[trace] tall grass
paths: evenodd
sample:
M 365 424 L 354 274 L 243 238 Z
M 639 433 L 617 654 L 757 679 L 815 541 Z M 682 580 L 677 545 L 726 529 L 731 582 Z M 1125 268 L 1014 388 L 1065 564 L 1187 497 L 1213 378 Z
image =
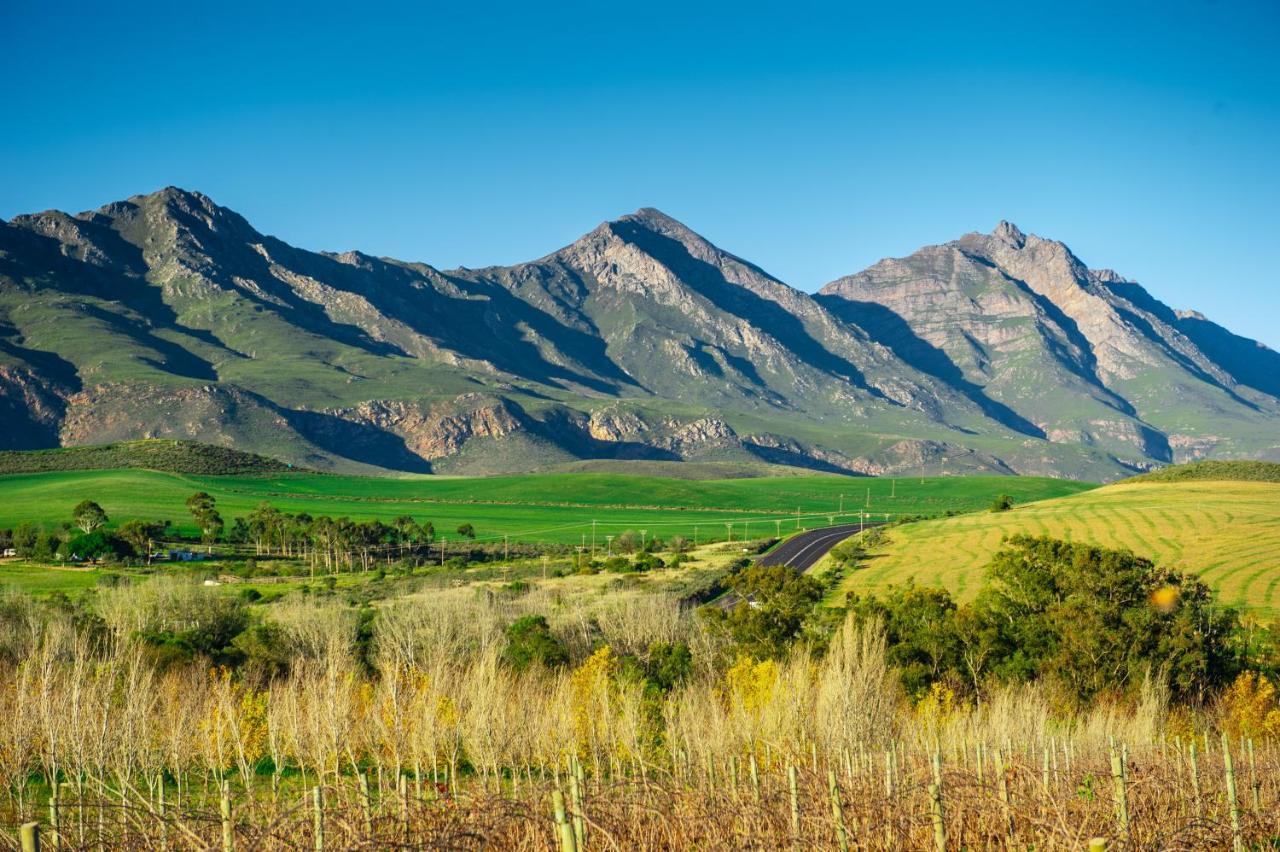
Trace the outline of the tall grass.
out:
M 557 848 L 550 799 L 558 788 L 582 823 L 589 848 L 837 848 L 841 830 L 857 849 L 931 848 L 941 831 L 949 848 L 1017 844 L 1078 849 L 1093 834 L 1137 847 L 1194 848 L 1229 845 L 1233 831 L 1217 712 L 1170 711 L 1166 696 L 1149 686 L 1138 703 L 1112 702 L 1084 712 L 1063 712 L 1036 686 L 991 689 L 980 702 L 965 703 L 939 688 L 914 706 L 900 695 L 878 625 L 843 624 L 822 656 L 799 649 L 785 661 L 732 660 L 727 670 L 704 664 L 672 691 L 662 695 L 618 675 L 618 654 L 641 653 L 654 641 L 690 640 L 707 661 L 725 652 L 671 601 L 641 598 L 582 617 L 564 611 L 552 623 L 577 650 L 570 669 L 514 672 L 500 662 L 503 623 L 543 601 L 499 600 L 457 590 L 388 605 L 376 618 L 372 645 L 363 658 L 352 641 L 356 626 L 348 609 L 316 602 L 286 602 L 273 612 L 286 638 L 289 674 L 261 682 L 196 665 L 161 668 L 137 634 L 155 619 L 178 616 L 207 590 L 160 585 L 135 595 L 132 608 L 104 594 L 102 630 L 14 599 L 0 602 L 0 781 L 5 789 L 0 821 L 8 829 L 38 819 L 48 839 L 56 827 L 64 848 L 221 848 L 225 823 L 237 848 L 316 848 L 313 790 L 319 788 L 325 848 Z M 1257 844 L 1280 832 L 1280 753 L 1273 742 L 1231 741 L 1237 777 L 1240 840 Z M 1129 816 L 1127 841 L 1116 815 L 1119 789 Z M 1113 779 L 1112 755 L 1125 767 Z M 12 830 L 0 842 L 17 845 Z

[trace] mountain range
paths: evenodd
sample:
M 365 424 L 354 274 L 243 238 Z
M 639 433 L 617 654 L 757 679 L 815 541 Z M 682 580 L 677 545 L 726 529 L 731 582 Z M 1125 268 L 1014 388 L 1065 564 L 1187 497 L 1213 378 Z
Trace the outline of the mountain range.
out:
M 1169 463 L 1205 458 L 1280 458 L 1280 354 L 1191 312 L 1175 311 L 1114 271 L 1089 268 L 1061 242 L 1025 234 L 1011 223 L 879 263 L 806 294 L 714 245 L 674 219 L 648 207 L 609 222 L 544 258 L 512 266 L 447 270 L 363 253 L 308 252 L 256 231 L 243 217 L 199 193 L 169 188 L 74 215 L 52 210 L 0 222 L 0 423 L 0 450 L 69 446 L 148 437 L 193 439 L 258 452 L 301 466 L 347 472 L 497 473 L 544 469 L 597 459 L 762 462 L 854 474 L 1020 473 L 1104 480 Z

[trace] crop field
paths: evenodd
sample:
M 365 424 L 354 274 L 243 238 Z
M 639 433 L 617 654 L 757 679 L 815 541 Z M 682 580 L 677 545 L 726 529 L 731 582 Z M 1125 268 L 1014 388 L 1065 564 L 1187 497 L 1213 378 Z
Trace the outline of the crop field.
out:
M 932 515 L 983 508 L 998 494 L 1009 494 L 1019 503 L 1072 494 L 1094 487 L 1084 483 L 1043 478 L 967 477 L 883 479 L 818 476 L 766 477 L 701 481 L 600 473 L 553 474 L 487 478 L 368 478 L 297 473 L 271 476 L 201 476 L 143 470 L 52 471 L 0 476 L 0 529 L 26 521 L 52 523 L 68 520 L 73 507 L 84 498 L 98 501 L 113 520 L 136 518 L 173 521 L 184 534 L 197 532 L 183 504 L 192 493 L 203 490 L 214 496 L 224 517 L 243 515 L 265 501 L 286 512 L 388 522 L 404 514 L 433 524 L 446 536 L 460 523 L 473 523 L 479 540 L 577 543 L 591 538 L 593 527 L 602 548 L 608 535 L 642 528 L 662 538 L 678 535 L 703 541 L 757 537 L 857 518 L 860 510 L 883 515 Z
M 864 568 L 851 574 L 845 587 L 857 591 L 872 590 L 913 578 L 917 584 L 944 586 L 962 599 L 975 594 L 982 582 L 982 571 L 1004 536 L 1019 533 L 1041 535 L 1130 550 L 1166 566 L 1200 575 L 1227 604 L 1247 606 L 1268 619 L 1280 614 L 1280 484 L 1260 482 L 1188 481 L 1126 483 L 1024 506 L 1000 514 L 984 513 L 909 524 L 889 532 L 886 546 L 875 553 Z

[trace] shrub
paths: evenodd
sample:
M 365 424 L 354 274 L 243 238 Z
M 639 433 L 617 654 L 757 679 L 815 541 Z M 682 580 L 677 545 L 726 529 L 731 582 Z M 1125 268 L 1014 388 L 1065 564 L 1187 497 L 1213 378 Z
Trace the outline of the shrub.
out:
M 1014 504 L 1012 497 L 1002 493 L 995 498 L 990 508 L 990 512 L 997 513 L 1008 511 L 1012 509 Z
M 526 615 L 512 623 L 506 630 L 507 646 L 503 653 L 503 660 L 516 671 L 523 671 L 535 663 L 550 668 L 562 666 L 568 662 L 569 656 L 563 644 L 551 633 L 549 625 L 545 617 L 540 615 Z
M 62 545 L 59 552 L 67 559 L 80 560 L 114 560 L 134 556 L 134 550 L 129 543 L 102 529 L 95 529 L 94 531 L 71 539 Z

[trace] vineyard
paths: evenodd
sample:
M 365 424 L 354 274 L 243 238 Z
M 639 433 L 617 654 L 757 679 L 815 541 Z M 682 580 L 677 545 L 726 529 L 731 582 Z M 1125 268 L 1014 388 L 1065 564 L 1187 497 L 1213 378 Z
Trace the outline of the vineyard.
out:
M 566 850 L 629 848 L 982 848 L 1009 843 L 1075 850 L 1097 835 L 1118 848 L 1202 848 L 1261 843 L 1280 832 L 1280 754 L 1275 741 L 1280 713 L 1269 685 L 1245 678 L 1214 704 L 1197 709 L 1174 705 L 1156 681 L 1144 684 L 1134 699 L 1100 700 L 1087 709 L 1067 710 L 1041 685 L 993 687 L 974 701 L 939 683 L 917 702 L 899 692 L 880 627 L 846 620 L 823 653 L 800 646 L 782 660 L 723 659 L 721 641 L 675 601 L 654 595 L 556 609 L 547 597 L 509 600 L 458 589 L 386 604 L 368 630 L 352 610 L 333 601 L 281 601 L 272 614 L 281 655 L 274 672 L 180 663 L 139 638 L 218 606 L 215 589 L 158 582 L 130 590 L 101 591 L 95 613 L 42 609 L 23 598 L 4 599 L 0 724 L 4 841 L 16 848 L 23 823 L 49 848 L 500 848 Z M 517 668 L 504 650 L 503 625 L 530 611 L 548 611 L 574 662 L 567 666 Z M 626 672 L 666 661 L 663 650 L 681 639 L 691 644 L 691 670 L 665 692 Z

